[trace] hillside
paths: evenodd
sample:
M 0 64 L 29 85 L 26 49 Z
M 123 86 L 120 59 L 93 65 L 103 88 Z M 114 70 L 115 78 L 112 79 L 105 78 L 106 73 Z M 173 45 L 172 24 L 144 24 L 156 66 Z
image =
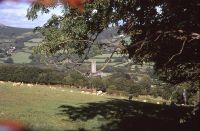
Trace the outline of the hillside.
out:
M 32 54 L 32 47 L 36 46 L 38 41 L 41 41 L 41 34 L 33 32 L 33 29 L 20 28 L 12 27 L 7 26 L 0 24 L 0 63 L 30 63 L 32 60 L 29 58 Z
M 42 40 L 42 38 L 41 34 L 37 33 L 33 33 L 33 29 L 30 29 L 11 27 L 0 24 L 0 63 L 5 63 L 24 64 L 28 64 L 41 65 L 40 61 L 39 60 L 39 56 L 34 55 L 32 49 L 35 46 Z M 88 59 L 85 62 L 80 68 L 82 68 L 79 70 L 88 71 L 90 70 L 90 62 L 94 59 L 97 63 L 97 69 L 99 69 L 103 67 L 106 62 L 106 59 L 108 59 L 113 49 L 113 47 L 109 47 L 105 46 L 103 50 L 98 49 L 98 44 L 104 44 L 102 45 L 111 44 L 115 44 L 116 39 L 119 39 L 118 30 L 117 28 L 108 28 L 103 31 L 97 38 L 96 43 L 97 43 L 92 49 L 91 47 L 91 52 Z M 127 57 L 122 55 L 116 54 L 114 54 L 113 57 L 108 65 L 109 67 L 107 68 L 114 67 L 122 67 L 122 68 L 127 66 Z M 57 60 L 61 59 L 62 58 L 55 57 L 56 58 L 51 58 Z
M 38 42 L 42 40 L 42 38 L 41 34 L 37 33 L 33 33 L 33 29 L 20 28 L 12 27 L 7 26 L 0 24 L 0 63 L 16 63 L 20 64 L 27 63 L 32 63 L 36 64 L 38 61 L 38 59 L 33 57 L 32 51 L 32 47 L 36 46 L 38 43 Z M 98 37 L 96 41 L 96 43 L 101 44 L 103 43 L 104 45 L 107 44 L 111 43 L 114 36 L 117 36 L 117 33 L 118 29 L 116 28 L 108 28 L 110 29 L 105 29 Z M 91 53 L 90 58 L 100 54 L 99 48 L 95 47 L 91 49 Z M 103 52 L 100 52 L 104 54 L 106 54 L 105 53 L 109 55 L 110 51 L 112 51 L 111 47 L 109 48 L 105 48 Z M 106 56 L 105 58 L 102 59 L 106 59 Z
M 0 24 L 0 38 L 4 38 L 2 39 L 8 38 L 12 38 L 23 35 L 23 34 L 28 32 L 32 32 L 33 29 L 22 28 L 12 27 L 7 26 Z
M 141 102 L 144 100 L 139 98 L 132 100 L 128 101 L 126 97 L 116 97 L 108 95 L 99 96 L 89 93 L 83 93 L 79 90 L 74 88 L 69 88 L 67 87 L 38 85 L 24 84 L 19 86 L 15 86 L 16 83 L 6 82 L 0 82 L 0 119 L 7 119 L 16 120 L 24 124 L 32 131 L 64 131 L 68 130 L 73 131 L 126 131 L 130 130 L 143 131 L 169 131 L 176 130 L 185 131 L 194 130 L 197 124 L 198 123 L 192 123 L 188 125 L 184 124 L 180 124 L 179 120 L 184 120 L 183 116 L 188 112 L 192 110 L 192 107 L 186 107 L 172 106 L 161 104 L 155 104 L 156 101 Z M 140 123 L 144 123 L 142 127 Z

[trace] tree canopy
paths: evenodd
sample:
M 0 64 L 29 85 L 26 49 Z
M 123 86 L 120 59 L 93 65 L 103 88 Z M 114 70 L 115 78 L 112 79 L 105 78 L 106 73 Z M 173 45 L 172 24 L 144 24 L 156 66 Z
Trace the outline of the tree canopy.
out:
M 154 62 L 154 68 L 160 77 L 167 81 L 175 84 L 187 81 L 198 81 L 200 78 L 200 24 L 199 20 L 200 6 L 200 0 L 119 0 L 96 0 L 89 4 L 85 4 L 85 9 L 84 13 L 77 12 L 77 10 L 66 5 L 63 6 L 63 13 L 61 16 L 54 14 L 43 27 L 37 27 L 36 29 L 43 34 L 44 39 L 40 45 L 38 46 L 36 50 L 45 54 L 53 54 L 62 50 L 63 50 L 68 54 L 78 53 L 82 59 L 86 58 L 87 53 L 93 44 L 98 35 L 104 30 L 112 25 L 118 27 L 119 34 L 123 34 L 130 37 L 131 42 L 128 42 L 122 39 L 120 42 L 121 53 L 128 54 L 131 59 L 136 63 L 150 62 Z M 34 3 L 28 10 L 27 17 L 32 20 L 37 18 L 37 14 L 41 11 L 43 13 L 48 13 L 50 8 L 55 8 L 53 7 L 47 7 Z

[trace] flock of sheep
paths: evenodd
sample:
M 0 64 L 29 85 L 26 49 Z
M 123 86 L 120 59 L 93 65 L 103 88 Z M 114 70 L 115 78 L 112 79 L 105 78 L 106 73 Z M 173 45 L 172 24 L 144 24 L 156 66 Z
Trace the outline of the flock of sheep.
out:
M 23 82 L 19 82 L 15 83 L 14 81 L 13 86 L 23 86 L 25 84 Z M 32 84 L 26 84 L 26 86 L 31 87 L 34 85 Z
M 100 90 L 98 91 L 94 88 L 89 89 L 87 88 L 80 88 L 80 93 L 83 94 L 90 95 L 103 96 L 107 95 L 106 92 L 104 92 Z M 33 84 L 27 83 L 26 84 L 22 82 L 13 82 L 12 85 L 14 87 L 26 86 L 32 88 L 30 87 L 37 86 L 37 84 Z M 68 91 L 60 87 L 47 86 L 49 87 L 47 88 L 50 88 L 52 90 L 56 90 L 58 89 L 63 92 L 66 91 Z M 142 102 L 146 102 L 144 103 L 149 102 L 145 99 L 143 99 Z M 130 96 L 128 98 L 129 100 L 133 100 L 131 99 L 134 97 Z M 0 84 L 4 84 L 5 83 L 4 81 L 0 81 Z M 70 89 L 70 93 L 72 93 L 75 91 L 71 90 Z M 160 102 L 156 102 L 156 104 L 161 104 Z M 137 99 L 133 99 L 136 100 L 137 102 Z M 123 98 L 124 100 L 124 97 Z
M 106 95 L 106 93 L 101 91 L 96 91 L 96 89 L 92 88 L 94 89 L 81 88 L 80 91 L 81 94 L 88 94 L 86 95 L 90 94 L 93 95 L 102 96 Z M 14 87 L 26 86 L 31 88 L 32 87 L 36 85 L 38 84 L 33 85 L 35 84 L 26 83 L 26 84 L 22 82 L 13 82 L 12 85 Z M 62 90 L 59 90 L 65 92 L 63 91 L 67 91 L 65 90 L 60 87 L 47 86 L 51 89 L 54 90 L 61 88 L 60 89 Z M 4 84 L 5 82 L 4 81 L 0 81 L 0 84 Z M 69 91 L 72 93 L 75 91 L 71 90 Z
M 102 96 L 106 95 L 106 93 L 101 91 L 88 91 L 82 90 L 81 93 L 84 94 L 89 94 L 93 95 Z

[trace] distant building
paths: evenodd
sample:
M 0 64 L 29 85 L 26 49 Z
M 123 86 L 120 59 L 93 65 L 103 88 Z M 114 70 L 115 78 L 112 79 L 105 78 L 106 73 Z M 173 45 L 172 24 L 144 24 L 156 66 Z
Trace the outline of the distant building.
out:
M 102 77 L 106 75 L 101 71 L 97 71 L 96 68 L 96 62 L 97 61 L 93 60 L 91 62 L 91 67 L 90 76 L 97 77 Z
M 96 73 L 96 62 L 97 61 L 93 60 L 91 62 L 91 73 L 94 74 Z
M 11 46 L 9 50 L 9 52 L 13 53 L 16 49 L 16 47 L 12 46 Z

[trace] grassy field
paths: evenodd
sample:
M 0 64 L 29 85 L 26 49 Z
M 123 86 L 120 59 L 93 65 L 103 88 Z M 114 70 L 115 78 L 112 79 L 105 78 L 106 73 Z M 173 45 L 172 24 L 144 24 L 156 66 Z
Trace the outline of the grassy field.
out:
M 185 115 L 187 111 L 191 110 L 191 108 L 175 107 L 174 106 L 160 105 L 149 103 L 145 103 L 137 101 L 130 101 L 118 97 L 106 96 L 100 96 L 81 94 L 79 90 L 72 88 L 62 87 L 56 86 L 56 88 L 50 88 L 50 86 L 40 85 L 35 85 L 32 87 L 28 87 L 27 85 L 19 86 L 14 87 L 12 82 L 0 83 L 0 118 L 7 119 L 11 119 L 19 121 L 23 123 L 28 127 L 33 130 L 38 131 L 48 131 L 81 130 L 89 130 L 93 131 L 100 130 L 130 130 L 137 129 L 138 131 L 149 130 L 147 131 L 162 130 L 172 130 L 180 127 L 179 123 L 181 116 Z M 143 124 L 146 126 L 139 126 Z
M 24 63 L 30 63 L 31 61 L 32 60 L 28 57 L 32 54 L 31 53 L 25 52 L 18 52 L 14 54 L 11 58 L 13 59 L 14 63 L 21 63 L 19 64 Z
M 89 63 L 90 63 L 90 62 L 95 60 L 97 65 L 103 65 L 107 62 L 105 62 L 106 58 L 109 58 L 111 54 L 101 54 L 103 55 L 98 55 L 89 59 L 84 62 Z M 111 59 L 111 62 L 108 63 L 109 67 L 110 66 L 116 67 L 120 65 L 123 66 L 127 64 L 128 63 L 122 62 L 116 62 L 115 60 L 118 58 L 122 57 L 122 55 L 116 54 L 115 53 Z
M 90 95 L 80 94 L 80 91 L 73 89 L 66 88 L 62 88 L 51 89 L 47 86 L 35 86 L 31 88 L 26 86 L 14 87 L 13 88 L 12 83 L 0 84 L 0 118 L 7 118 L 16 120 L 21 121 L 31 128 L 35 130 L 62 130 L 67 129 L 72 130 L 76 130 L 83 127 L 89 129 L 93 126 L 99 126 L 99 123 L 97 122 L 97 118 L 87 121 L 83 121 L 75 122 L 71 121 L 68 117 L 59 114 L 61 110 L 59 107 L 63 105 L 67 104 L 71 106 L 78 106 L 85 103 L 92 102 L 104 101 L 109 98 L 105 96 L 96 96 Z M 73 93 L 69 92 L 73 90 Z

